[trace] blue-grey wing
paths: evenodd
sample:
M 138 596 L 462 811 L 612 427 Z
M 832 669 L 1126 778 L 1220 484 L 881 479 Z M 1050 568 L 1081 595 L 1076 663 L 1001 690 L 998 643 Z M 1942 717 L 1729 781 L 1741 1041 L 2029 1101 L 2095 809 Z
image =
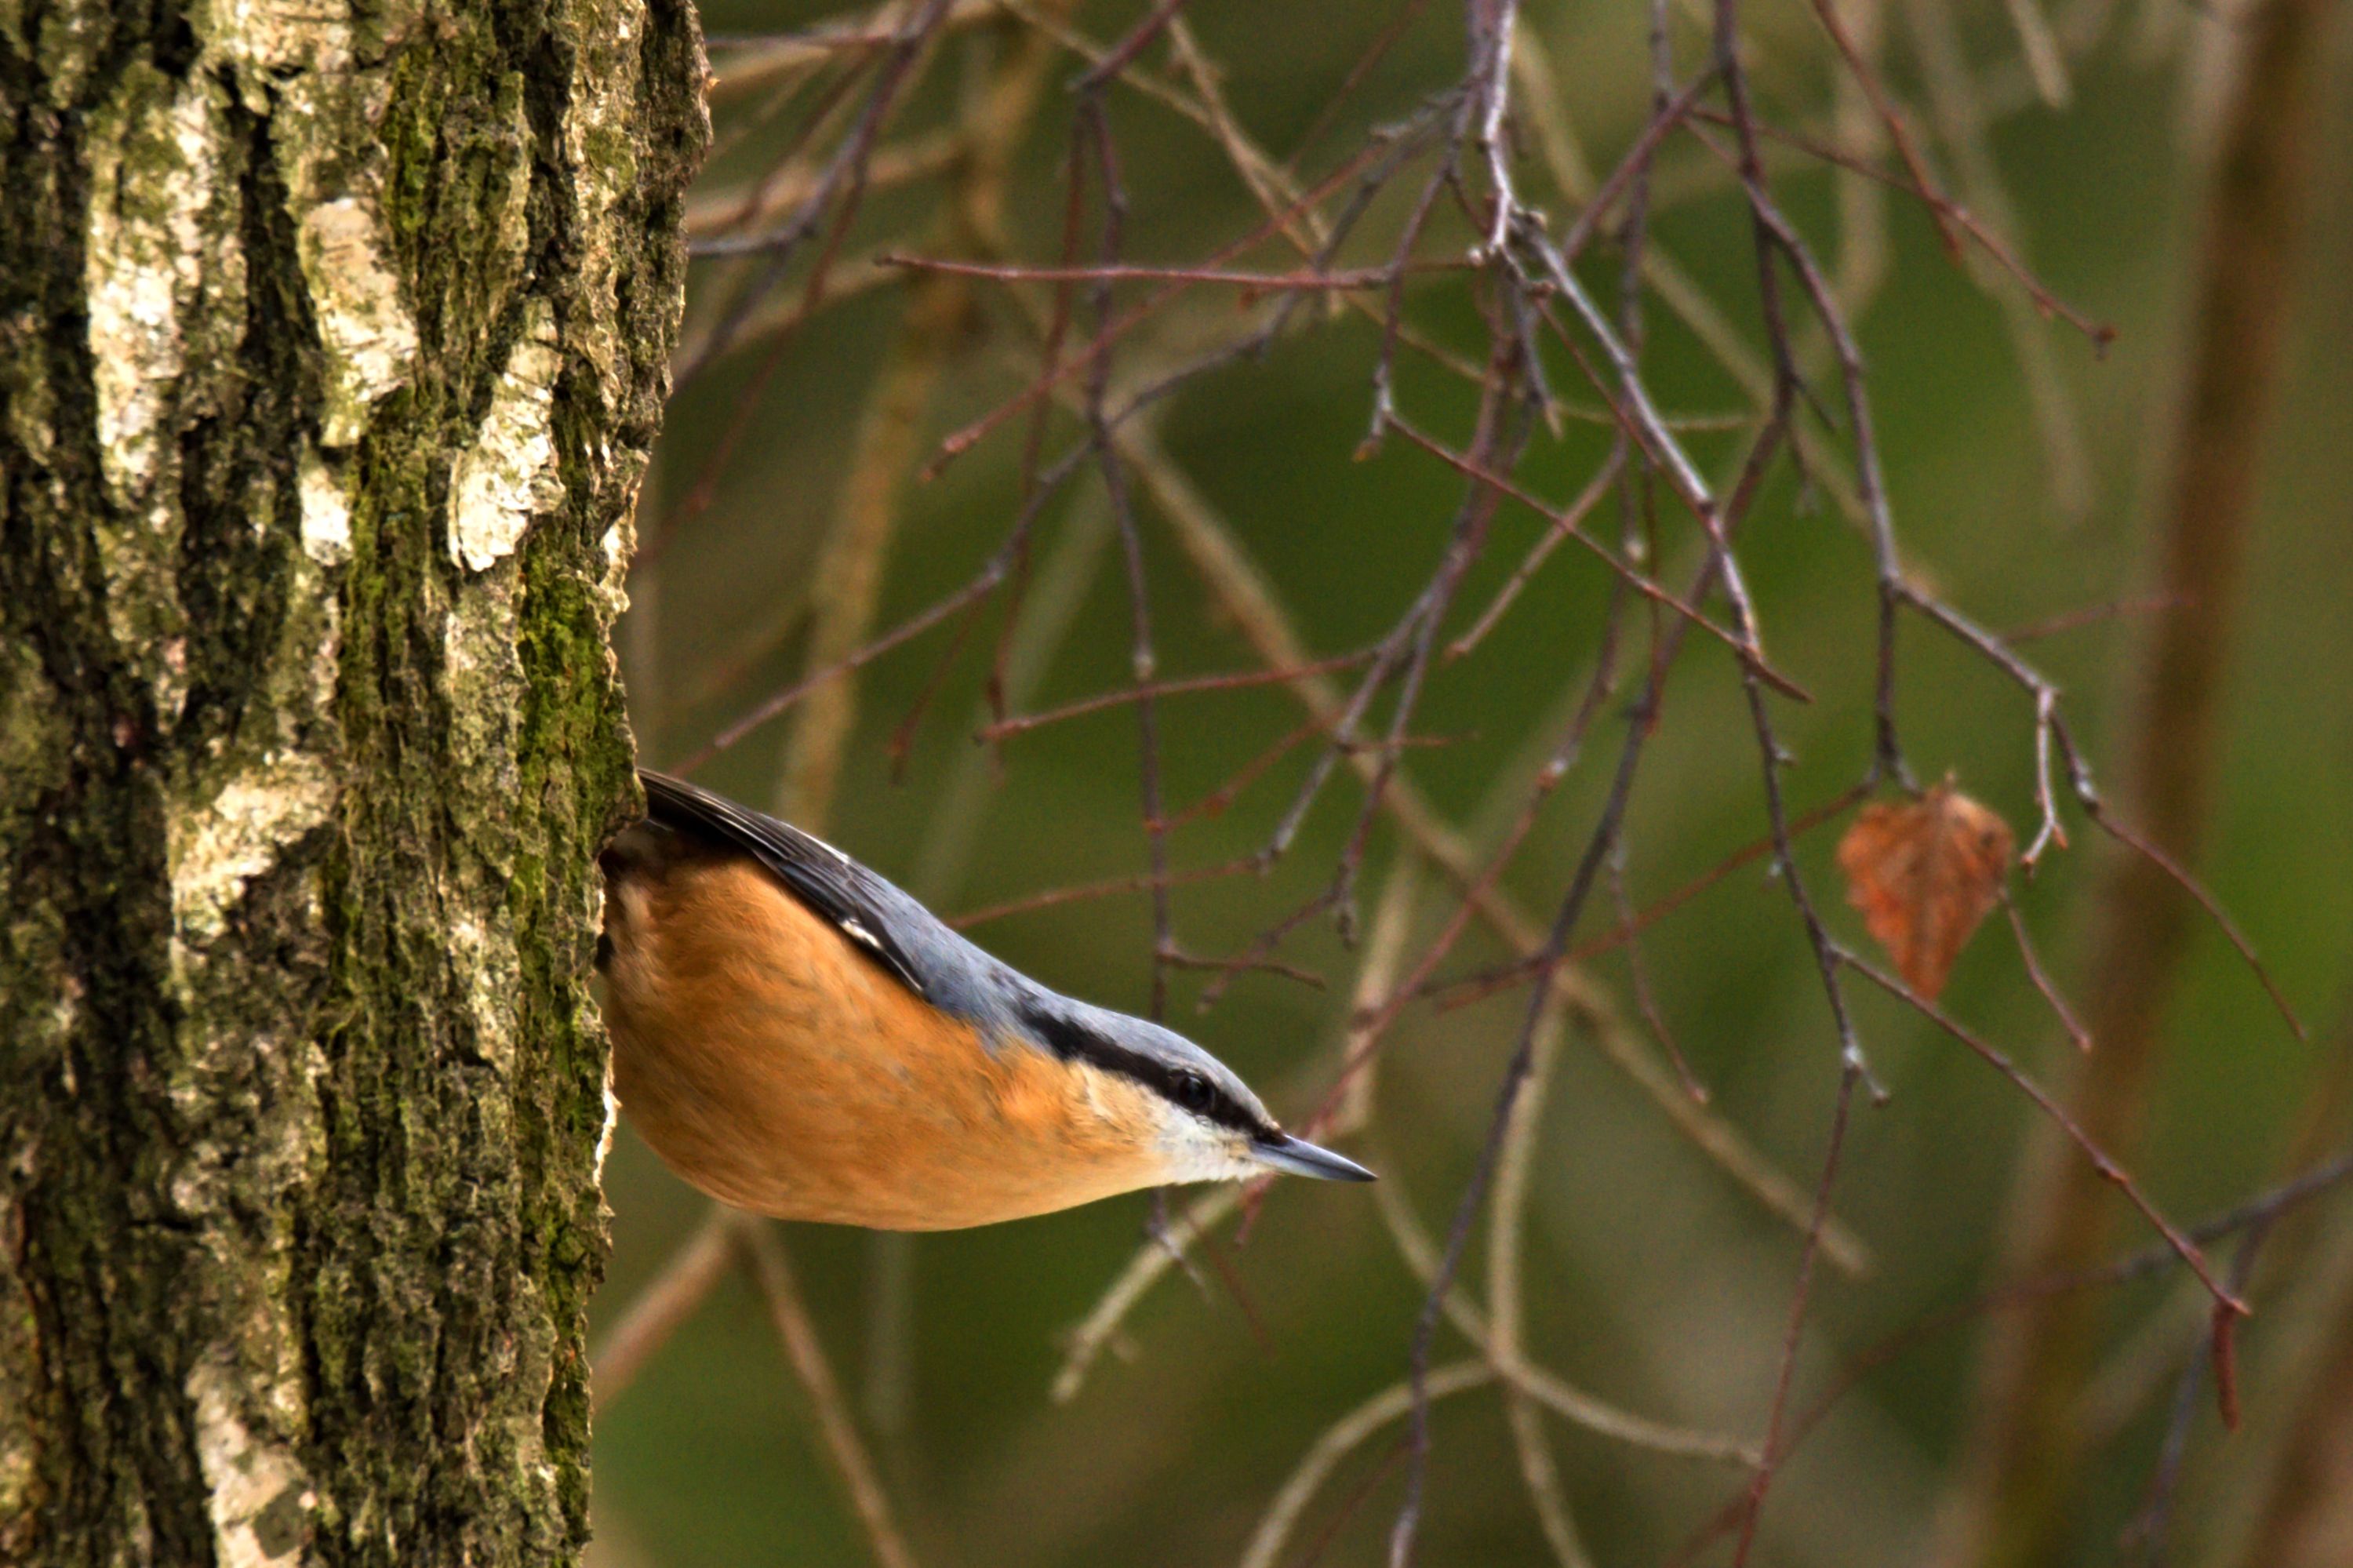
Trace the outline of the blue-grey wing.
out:
M 897 937 L 913 901 L 896 887 L 829 844 L 786 822 L 742 806 L 684 780 L 643 768 L 638 770 L 648 799 L 649 821 L 706 842 L 713 841 L 752 856 L 807 909 L 841 932 L 850 944 L 922 998 L 929 995 L 922 971 Z

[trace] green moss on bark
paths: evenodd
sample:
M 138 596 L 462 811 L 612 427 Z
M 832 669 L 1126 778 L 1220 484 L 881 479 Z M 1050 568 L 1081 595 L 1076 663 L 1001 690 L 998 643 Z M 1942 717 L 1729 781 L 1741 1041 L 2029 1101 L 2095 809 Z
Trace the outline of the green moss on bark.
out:
M 546 1563 L 572 1561 L 586 1536 L 587 1404 L 582 1325 L 605 1249 L 596 1166 L 606 1050 L 584 985 L 595 929 L 594 853 L 634 789 L 610 653 L 611 575 L 658 416 L 682 278 L 680 196 L 703 140 L 699 42 L 685 7 L 626 0 L 332 15 L 281 0 L 109 10 L 67 0 L 9 0 L 0 39 L 0 1559 L 58 1563 Z

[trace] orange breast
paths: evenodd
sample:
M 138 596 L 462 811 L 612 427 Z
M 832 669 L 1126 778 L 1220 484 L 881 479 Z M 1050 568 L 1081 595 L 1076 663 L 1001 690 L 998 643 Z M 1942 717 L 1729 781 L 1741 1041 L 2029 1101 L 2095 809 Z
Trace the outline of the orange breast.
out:
M 684 1179 L 727 1203 L 779 1217 L 909 1230 L 954 1228 L 1040 1213 L 1155 1183 L 1159 1167 L 1145 1092 L 1122 1079 L 1011 1039 L 991 1044 L 908 991 L 748 861 L 711 856 L 631 866 L 607 887 L 606 1001 L 617 1097 L 645 1140 Z

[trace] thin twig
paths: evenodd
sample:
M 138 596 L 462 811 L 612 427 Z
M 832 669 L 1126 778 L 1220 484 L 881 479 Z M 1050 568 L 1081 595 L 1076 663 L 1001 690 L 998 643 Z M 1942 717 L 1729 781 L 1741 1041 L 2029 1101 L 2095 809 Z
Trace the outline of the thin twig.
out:
M 2047 973 L 2039 958 L 2018 905 L 2009 887 L 2001 889 L 2000 899 L 2027 973 L 2075 1046 L 2082 1051 L 2093 1050 L 2094 1042 Z
M 591 1354 L 592 1411 L 600 1415 L 634 1381 L 637 1374 L 724 1277 L 733 1258 L 727 1212 L 712 1204 L 693 1234 L 638 1292 Z
M 1984 214 L 1994 228 L 2015 234 L 2021 227 L 1986 136 L 1984 109 L 1949 11 L 1937 0 L 1907 0 L 1906 9 L 1940 136 L 1951 152 L 1968 206 Z M 2091 468 L 2081 429 L 2082 421 L 2052 355 L 2045 329 L 2035 313 L 2051 313 L 2040 292 L 2031 307 L 2012 292 L 1997 293 L 2006 334 L 2019 364 L 2045 455 L 2053 505 L 2063 520 L 2080 521 L 2094 503 Z M 2010 0 L 2013 15 L 2032 15 L 2033 0 Z
M 1489 1250 L 1488 1297 L 1492 1319 L 1487 1344 L 1490 1355 L 1501 1365 L 1521 1361 L 1525 1287 L 1524 1224 L 1534 1169 L 1537 1133 L 1564 1027 L 1562 1012 L 1556 1008 L 1542 1025 L 1531 1063 L 1530 1080 L 1506 1139 L 1496 1178 L 1493 1230 Z M 1590 1561 L 1571 1516 L 1535 1401 L 1523 1389 L 1507 1382 L 1504 1391 L 1504 1409 L 1523 1477 L 1541 1528 L 1561 1568 L 1588 1568 Z
M 1861 957 L 1846 952 L 1841 961 L 1915 1010 L 1983 1059 L 2024 1093 L 2067 1140 L 2077 1146 L 2098 1178 L 2116 1187 L 2173 1248 L 2211 1293 L 2216 1304 L 2243 1317 L 2248 1308 L 2219 1281 L 2198 1246 L 2155 1207 L 2136 1181 L 2092 1139 L 2059 1102 L 2007 1056 L 1935 1006 L 1905 983 Z
M 1149 698 L 1252 688 L 1351 669 L 1366 663 L 1373 655 L 1371 651 L 1361 651 L 1289 668 L 1243 670 L 1220 674 L 1165 680 L 1116 689 L 1040 713 L 1012 715 L 985 726 L 976 733 L 978 740 L 992 741 Z
M 1873 67 L 1857 48 L 1831 0 L 1811 0 L 1815 16 L 1840 52 L 1849 70 L 1871 103 L 1915 184 L 1924 191 L 1935 191 L 1939 188 L 1914 141 L 1908 126 Z M 1964 252 L 1959 236 L 1940 206 L 1935 208 L 1940 236 L 1950 257 L 1957 264 Z
M 1868 1376 L 1920 1345 L 1991 1314 L 2020 1310 L 2052 1297 L 2115 1287 L 2181 1267 L 2181 1255 L 2171 1245 L 2161 1242 L 2084 1271 L 2021 1280 L 1986 1290 L 1958 1304 L 1927 1312 L 1848 1359 L 1828 1387 L 1790 1426 L 1779 1451 L 1785 1461 Z M 2320 1161 L 2292 1180 L 2187 1228 L 2187 1235 L 2202 1246 L 2263 1224 L 2269 1224 L 2353 1180 L 2353 1153 Z M 1746 1490 L 1728 1501 L 1668 1559 L 1669 1568 L 1680 1568 L 1694 1560 L 1712 1541 L 1736 1529 L 1747 1500 Z M 2274 1559 L 2263 1556 L 2249 1564 L 2269 1566 Z
M 1329 1476 L 1347 1456 L 1382 1428 L 1406 1416 L 1415 1407 L 1415 1391 L 1403 1383 L 1393 1384 L 1337 1420 L 1311 1446 L 1275 1495 L 1239 1561 L 1241 1568 L 1273 1568 L 1300 1518 Z M 1433 1369 L 1423 1383 L 1422 1398 L 1429 1401 L 1441 1400 L 1484 1384 L 1495 1377 L 1493 1369 L 1482 1361 L 1465 1361 Z
M 1064 1361 L 1050 1388 L 1055 1402 L 1063 1404 L 1075 1397 L 1093 1362 L 1144 1294 L 1175 1263 L 1176 1254 L 1166 1246 L 1142 1247 L 1071 1338 Z M 1360 1003 L 1389 987 L 1414 916 L 1417 880 L 1410 860 L 1391 874 L 1379 898 L 1359 969 L 1355 991 Z M 1179 1234 L 1170 1227 L 1180 1247 L 1183 1236 L 1203 1236 L 1241 1204 L 1244 1188 L 1226 1187 L 1196 1200 L 1187 1209 Z M 1328 1129 L 1328 1136 L 1341 1139 L 1365 1127 L 1372 1112 L 1368 1079 Z M 1353 1047 L 1354 1033 L 1342 1044 L 1343 1056 Z
M 1851 1058 L 1842 1064 L 1814 1206 L 1814 1213 L 1800 1256 L 1777 1372 L 1762 1456 L 1746 1495 L 1733 1559 L 1734 1568 L 1743 1568 L 1753 1547 L 1769 1487 L 1783 1457 L 1784 1433 L 1820 1248 L 1821 1224 L 1826 1215 L 1851 1121 L 1855 1088 L 1865 1080 L 1861 1064 Z
M 2134 1146 L 2158 1056 L 2159 1025 L 2189 937 L 2183 889 L 2205 833 L 2239 578 L 2253 526 L 2259 459 L 2270 405 L 2279 384 L 2313 151 L 2326 30 L 2337 8 L 2326 0 L 2263 0 L 2245 18 L 2250 37 L 2207 195 L 2189 336 L 2188 387 L 2172 436 L 2155 591 L 2195 599 L 2154 625 L 2143 702 L 2126 750 L 2126 791 L 2147 835 L 2124 833 L 2079 775 L 2076 792 L 2095 821 L 2142 853 L 2118 861 L 2105 891 L 2090 968 L 2102 980 L 2088 1024 L 2100 1047 L 2086 1059 L 2073 1100 L 2083 1127 L 2111 1147 Z M 2052 1300 L 1998 1328 L 1989 1338 L 1945 1551 L 1959 1559 L 1998 1535 L 2027 1556 L 2042 1552 L 2068 1528 L 2081 1444 L 2064 1408 L 2081 1382 L 2090 1333 L 2084 1303 Z M 2051 1133 L 2041 1134 L 2034 1178 L 2015 1193 L 2006 1247 L 2020 1272 L 2064 1272 L 2101 1251 L 2108 1225 L 2097 1188 L 2075 1163 L 2046 1158 Z M 2052 732 L 2071 769 L 2078 766 L 2064 731 Z
M 1670 1456 L 1753 1467 L 1763 1453 L 1757 1444 L 1736 1434 L 1676 1425 L 1630 1412 L 1577 1387 L 1520 1354 L 1506 1355 L 1496 1349 L 1489 1322 L 1457 1281 L 1438 1285 L 1444 1254 L 1412 1210 L 1401 1189 L 1384 1185 L 1375 1195 L 1401 1259 L 1424 1287 L 1435 1292 L 1443 1319 L 1486 1358 L 1500 1381 L 1573 1425 L 1627 1446 Z
M 1300 667 L 1313 661 L 1273 586 L 1208 501 L 1155 440 L 1139 436 L 1129 442 L 1128 455 L 1212 595 L 1261 659 L 1272 667 Z M 1626 1074 L 1693 1145 L 1766 1209 L 1795 1227 L 1807 1224 L 1804 1192 L 1764 1159 L 1735 1127 L 1691 1101 L 1672 1075 L 1643 1052 L 1595 985 L 1576 969 L 1554 969 L 1551 981 L 1614 1066 Z M 1482 881 L 1482 860 L 1402 774 L 1392 780 L 1385 806 L 1409 843 L 1461 887 L 1474 890 Z M 1534 955 L 1541 946 L 1541 930 L 1533 917 L 1500 886 L 1469 895 L 1476 913 L 1514 951 Z M 1324 677 L 1309 675 L 1284 683 L 1312 716 L 1330 718 L 1345 701 Z M 1831 1258 L 1851 1275 L 1868 1269 L 1870 1251 L 1843 1223 L 1834 1223 L 1825 1242 Z
M 1157 874 L 1146 873 L 1045 891 L 959 914 L 946 923 L 958 929 L 966 929 L 1016 915 L 1073 902 L 1082 902 L 1115 895 L 1144 892 L 1251 874 L 1260 868 L 1256 856 L 1211 866 Z
M 889 1500 L 836 1380 L 798 1290 L 787 1256 L 772 1222 L 739 1215 L 733 1230 L 735 1240 L 764 1298 L 792 1368 L 809 1398 L 825 1446 L 864 1530 L 880 1568 L 913 1568 L 914 1561 L 894 1520 Z

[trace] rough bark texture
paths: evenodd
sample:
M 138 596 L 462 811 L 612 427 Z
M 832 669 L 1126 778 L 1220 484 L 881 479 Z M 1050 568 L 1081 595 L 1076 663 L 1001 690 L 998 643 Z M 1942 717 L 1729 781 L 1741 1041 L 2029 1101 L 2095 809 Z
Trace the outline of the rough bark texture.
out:
M 585 1300 L 600 1270 L 604 1044 L 584 982 L 599 897 L 592 854 L 633 789 L 607 637 L 681 292 L 681 190 L 704 138 L 699 40 L 685 0 L 498 0 L 466 9 L 319 0 L 0 0 L 0 1561 L 51 1564 L 567 1563 L 586 1534 Z

